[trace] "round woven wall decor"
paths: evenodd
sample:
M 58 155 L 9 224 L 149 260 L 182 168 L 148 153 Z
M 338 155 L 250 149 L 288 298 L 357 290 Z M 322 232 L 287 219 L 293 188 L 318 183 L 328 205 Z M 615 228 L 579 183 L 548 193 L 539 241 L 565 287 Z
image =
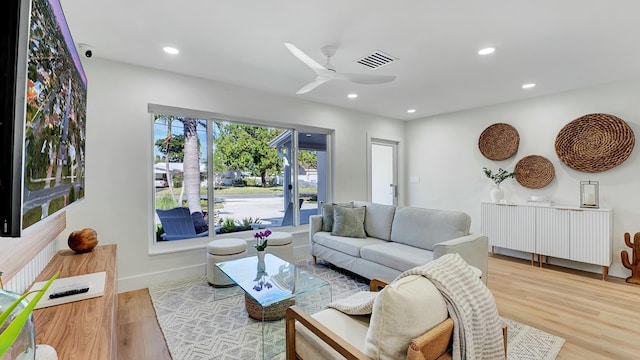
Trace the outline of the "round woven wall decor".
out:
M 481 153 L 487 158 L 491 160 L 505 160 L 513 156 L 517 152 L 519 144 L 519 132 L 512 126 L 505 123 L 497 123 L 488 127 L 481 133 L 478 144 Z
M 514 170 L 516 173 L 516 180 L 524 187 L 532 189 L 539 189 L 549 184 L 553 179 L 555 175 L 554 165 L 545 157 L 537 155 L 531 155 L 521 159 L 516 165 Z
M 590 173 L 602 172 L 613 168 L 621 164 L 631 155 L 635 142 L 633 130 L 621 119 L 615 116 L 607 114 L 596 113 L 585 115 L 574 120 L 561 129 L 556 138 L 555 145 L 556 153 L 560 160 L 569 167 L 575 170 Z

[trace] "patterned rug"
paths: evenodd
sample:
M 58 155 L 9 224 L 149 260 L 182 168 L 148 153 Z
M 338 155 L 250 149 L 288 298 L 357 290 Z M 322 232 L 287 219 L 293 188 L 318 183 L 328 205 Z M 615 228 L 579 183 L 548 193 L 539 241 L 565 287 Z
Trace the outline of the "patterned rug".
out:
M 158 285 L 149 288 L 152 302 L 169 350 L 174 360 L 209 360 L 262 359 L 262 341 L 265 336 L 265 353 L 270 354 L 269 358 L 284 359 L 284 346 L 285 342 L 284 320 L 262 323 L 249 318 L 245 309 L 243 292 L 237 288 L 218 289 L 215 297 L 224 299 L 214 301 L 214 292 L 212 287 L 207 284 L 206 276 Z M 330 266 L 321 262 L 315 265 L 308 258 L 297 262 L 296 266 L 303 266 L 309 272 L 331 283 L 330 297 L 327 289 L 310 293 L 296 299 L 296 304 L 309 313 L 319 311 L 326 303 L 326 298 L 340 299 L 362 290 L 368 290 L 367 281 L 358 276 Z M 512 320 L 503 318 L 508 325 L 508 360 L 554 360 L 566 341 L 561 338 Z

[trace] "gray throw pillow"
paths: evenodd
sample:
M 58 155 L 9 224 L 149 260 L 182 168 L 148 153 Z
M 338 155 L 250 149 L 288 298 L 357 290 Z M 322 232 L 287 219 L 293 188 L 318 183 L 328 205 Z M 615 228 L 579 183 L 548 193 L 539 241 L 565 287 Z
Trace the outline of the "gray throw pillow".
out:
M 328 203 L 323 204 L 322 209 L 322 231 L 327 232 L 331 232 L 333 229 L 333 223 L 334 215 L 333 210 L 334 206 L 340 206 L 352 208 L 354 206 L 350 201 L 346 203 L 334 203 L 326 204 Z
M 352 208 L 348 207 L 336 206 L 333 209 L 334 218 L 333 221 L 333 228 L 331 234 L 332 235 L 357 238 L 366 238 L 366 233 L 364 228 L 364 224 L 366 208 L 364 207 Z

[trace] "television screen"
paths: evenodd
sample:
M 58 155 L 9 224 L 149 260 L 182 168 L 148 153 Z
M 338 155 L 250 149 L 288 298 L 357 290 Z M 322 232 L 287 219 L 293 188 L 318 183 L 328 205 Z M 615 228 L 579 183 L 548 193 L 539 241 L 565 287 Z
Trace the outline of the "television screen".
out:
M 0 146 L 2 160 L 9 160 L 12 166 L 5 170 L 0 170 L 0 193 L 2 204 L 2 235 L 7 236 L 19 236 L 24 229 L 84 197 L 85 181 L 84 165 L 85 159 L 85 145 L 87 81 L 82 65 L 58 0 L 9 0 L 8 9 L 17 20 L 13 21 L 14 27 L 3 34 L 9 48 L 8 52 L 14 51 L 14 62 L 1 63 L 7 79 L 13 84 L 13 90 L 4 86 L 1 94 L 4 98 L 0 134 L 4 140 Z M 14 125 L 7 126 L 12 120 Z

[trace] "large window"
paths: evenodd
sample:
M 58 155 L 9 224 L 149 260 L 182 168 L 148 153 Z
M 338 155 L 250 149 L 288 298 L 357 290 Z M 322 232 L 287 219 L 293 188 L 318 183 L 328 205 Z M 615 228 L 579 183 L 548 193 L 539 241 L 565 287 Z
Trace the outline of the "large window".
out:
M 308 224 L 310 214 L 318 214 L 319 204 L 327 200 L 329 161 L 326 134 L 235 122 L 214 117 L 208 119 L 186 117 L 167 114 L 153 114 L 153 144 L 154 162 L 153 171 L 155 243 L 204 242 L 215 236 L 244 231 L 252 231 L 258 228 L 280 228 Z
M 207 132 L 208 120 L 161 114 L 154 114 L 154 169 L 155 208 L 156 218 L 155 224 L 156 241 L 165 241 L 178 240 L 208 236 L 209 232 L 208 216 L 209 212 L 207 190 L 208 184 L 207 167 L 209 158 Z

